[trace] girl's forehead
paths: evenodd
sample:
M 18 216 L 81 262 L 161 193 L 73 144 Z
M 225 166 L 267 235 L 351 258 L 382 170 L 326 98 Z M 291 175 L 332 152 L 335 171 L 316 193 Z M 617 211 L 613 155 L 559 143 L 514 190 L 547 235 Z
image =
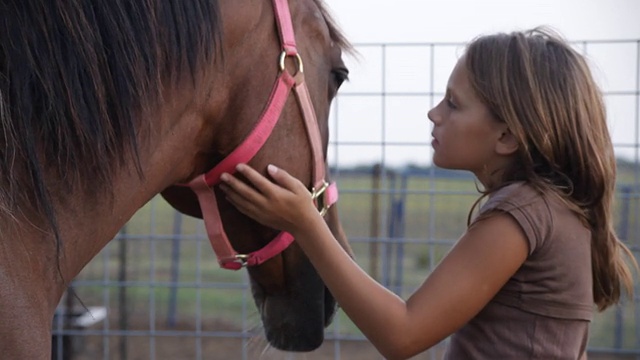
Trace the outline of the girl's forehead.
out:
M 464 57 L 461 57 L 456 64 L 450 75 L 447 86 L 447 91 L 462 95 L 468 94 L 471 88 L 468 76 L 468 71 L 466 67 Z

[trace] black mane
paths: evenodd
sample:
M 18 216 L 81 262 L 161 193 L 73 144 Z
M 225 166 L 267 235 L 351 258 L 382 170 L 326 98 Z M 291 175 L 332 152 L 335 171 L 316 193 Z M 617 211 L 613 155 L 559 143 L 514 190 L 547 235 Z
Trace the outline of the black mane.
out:
M 57 232 L 49 180 L 75 190 L 109 189 L 112 172 L 127 160 L 138 163 L 136 132 L 143 126 L 141 112 L 160 101 L 162 84 L 194 73 L 205 62 L 211 62 L 221 39 L 218 2 L 214 0 L 77 0 L 73 1 L 35 0 L 0 0 L 0 217 L 13 217 L 26 206 L 42 216 L 45 225 Z

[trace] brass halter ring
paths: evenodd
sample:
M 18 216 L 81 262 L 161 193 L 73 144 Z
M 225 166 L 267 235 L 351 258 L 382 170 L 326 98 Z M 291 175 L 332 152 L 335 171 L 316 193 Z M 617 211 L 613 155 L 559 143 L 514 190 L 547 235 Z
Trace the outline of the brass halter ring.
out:
M 229 261 L 232 262 L 240 264 L 241 267 L 247 267 L 247 263 L 249 259 L 250 256 L 245 254 L 237 254 Z
M 322 185 L 317 189 L 312 187 L 311 195 L 312 199 L 318 208 L 321 216 L 325 215 L 331 206 L 331 204 L 327 204 L 322 196 L 328 188 L 330 184 L 325 181 L 323 181 Z
M 303 62 L 300 55 L 297 53 L 294 55 L 287 55 L 286 51 L 283 51 L 280 55 L 279 62 L 279 66 L 281 71 L 285 71 L 286 67 L 285 66 L 285 61 L 287 57 L 292 57 L 296 59 L 297 69 L 299 73 L 304 73 L 304 69 Z

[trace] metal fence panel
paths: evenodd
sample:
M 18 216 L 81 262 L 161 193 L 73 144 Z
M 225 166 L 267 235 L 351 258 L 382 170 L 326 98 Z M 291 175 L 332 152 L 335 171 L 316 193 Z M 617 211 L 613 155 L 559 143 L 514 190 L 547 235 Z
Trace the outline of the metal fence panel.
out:
M 111 243 L 82 271 L 61 303 L 53 324 L 53 359 L 374 359 L 381 358 L 344 314 L 340 313 L 327 331 L 327 341 L 319 350 L 308 354 L 288 354 L 269 349 L 263 337 L 258 314 L 252 300 L 246 272 L 227 272 L 218 268 L 201 222 L 176 213 L 158 196 L 138 212 Z M 351 78 L 335 101 L 330 119 L 332 132 L 328 159 L 341 188 L 341 216 L 359 263 L 370 274 L 399 295 L 406 297 L 422 282 L 465 228 L 467 213 L 478 195 L 473 180 L 469 175 L 430 167 L 429 124 L 425 114 L 443 94 L 448 75 L 461 51 L 462 44 L 427 43 L 423 44 L 358 44 L 359 59 L 350 59 Z M 621 159 L 616 214 L 619 235 L 637 255 L 640 250 L 640 87 L 640 40 L 580 41 L 573 44 L 591 59 L 595 74 L 605 93 L 616 153 Z M 637 292 L 635 298 L 597 316 L 592 325 L 590 344 L 590 359 L 640 358 L 640 296 Z M 439 359 L 444 348 L 442 344 L 414 359 Z

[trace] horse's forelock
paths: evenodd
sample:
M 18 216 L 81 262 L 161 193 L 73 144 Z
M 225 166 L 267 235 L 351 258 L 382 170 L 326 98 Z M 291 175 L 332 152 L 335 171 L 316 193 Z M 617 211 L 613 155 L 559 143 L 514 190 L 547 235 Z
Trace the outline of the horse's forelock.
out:
M 210 0 L 100 0 L 52 1 L 30 0 L 0 0 L 0 93 L 0 213 L 0 218 L 28 205 L 40 213 L 57 234 L 51 202 L 56 194 L 49 194 L 49 176 L 57 183 L 66 182 L 70 189 L 109 191 L 113 172 L 125 162 L 133 161 L 138 165 L 138 128 L 147 125 L 140 114 L 160 102 L 162 85 L 190 75 L 194 78 L 198 68 L 212 60 L 219 44 L 220 28 L 218 2 Z
M 337 23 L 326 4 L 323 0 L 313 0 L 320 9 L 323 16 L 327 24 L 331 38 L 337 46 L 344 50 L 348 52 L 355 52 L 355 51 L 351 43 L 349 42 Z

